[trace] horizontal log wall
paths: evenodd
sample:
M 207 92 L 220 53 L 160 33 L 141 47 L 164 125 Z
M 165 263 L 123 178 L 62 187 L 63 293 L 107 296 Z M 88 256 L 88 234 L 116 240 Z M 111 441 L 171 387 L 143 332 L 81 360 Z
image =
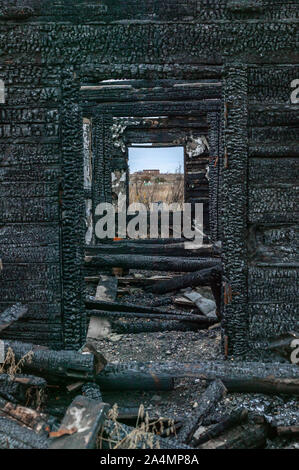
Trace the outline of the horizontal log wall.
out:
M 233 302 L 227 307 L 225 331 L 228 337 L 229 355 L 247 355 L 250 350 L 259 359 L 264 357 L 263 341 L 297 324 L 298 314 L 291 285 L 296 265 L 296 182 L 291 175 L 297 168 L 295 160 L 298 155 L 297 116 L 290 104 L 290 82 L 298 77 L 298 53 L 295 46 L 298 13 L 297 2 L 210 0 L 165 1 L 113 0 L 108 2 L 19 0 L 0 4 L 1 59 L 0 76 L 6 87 L 6 104 L 0 104 L 0 247 L 3 270 L 0 274 L 2 309 L 20 299 L 29 305 L 28 317 L 22 320 L 20 328 L 10 327 L 4 335 L 52 345 L 78 348 L 86 334 L 82 300 L 83 221 L 84 210 L 82 140 L 82 116 L 80 106 L 80 85 L 97 84 L 102 80 L 115 79 L 152 80 L 177 80 L 222 79 L 228 101 L 227 131 L 232 129 L 236 136 L 225 136 L 228 152 L 218 171 L 224 173 L 224 187 L 217 201 L 213 201 L 213 212 L 222 213 L 219 200 L 223 206 L 222 231 L 227 280 L 233 288 Z M 193 101 L 192 114 L 211 113 L 207 117 L 208 125 L 221 117 L 215 115 L 219 108 L 211 109 Z M 220 148 L 214 137 L 212 153 Z M 241 107 L 231 106 L 234 96 Z M 217 228 L 213 227 L 213 237 L 218 237 Z M 159 108 L 163 115 L 163 100 Z M 147 105 L 147 113 L 154 108 Z M 111 110 L 111 102 L 105 105 Z M 240 89 L 239 78 L 244 86 Z
M 299 76 L 299 66 L 283 66 L 277 67 L 251 67 L 248 74 L 249 88 L 249 133 L 250 151 L 248 181 L 248 221 L 251 234 L 249 238 L 250 264 L 248 281 L 249 321 L 249 339 L 253 355 L 258 358 L 271 355 L 265 352 L 267 342 L 298 329 L 299 322 L 298 301 L 298 224 L 298 162 L 299 150 L 297 146 L 298 133 L 295 129 L 298 124 L 298 105 L 291 103 L 291 82 Z
M 37 66 L 29 66 L 25 64 L 19 67 L 0 65 L 0 77 L 4 80 L 6 87 L 6 105 L 0 105 L 0 204 L 1 222 L 0 235 L 1 257 L 3 268 L 0 275 L 1 289 L 0 311 L 17 302 L 28 305 L 28 311 L 24 318 L 1 333 L 1 338 L 12 338 L 48 344 L 57 348 L 62 347 L 61 295 L 60 222 L 60 213 L 59 196 L 61 179 L 60 110 L 59 100 L 61 95 L 60 69 Z

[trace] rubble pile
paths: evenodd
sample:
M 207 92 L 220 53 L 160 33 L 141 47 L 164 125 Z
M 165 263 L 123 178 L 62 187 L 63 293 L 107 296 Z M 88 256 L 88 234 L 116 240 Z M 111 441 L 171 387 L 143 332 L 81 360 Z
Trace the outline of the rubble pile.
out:
M 298 366 L 288 363 L 283 354 L 287 345 L 286 337 L 274 346 L 282 351 L 281 361 L 274 363 L 237 362 L 223 359 L 214 352 L 214 356 L 196 355 L 189 346 L 187 360 L 181 360 L 179 347 L 172 346 L 171 341 L 177 334 L 180 344 L 183 338 L 204 343 L 208 338 L 210 348 L 221 328 L 218 308 L 208 287 L 200 287 L 204 278 L 211 275 L 211 267 L 205 267 L 199 271 L 177 276 L 149 271 L 145 276 L 143 271 L 126 273 L 119 267 L 118 277 L 105 274 L 86 277 L 86 307 L 89 319 L 89 326 L 85 346 L 79 351 L 55 351 L 43 346 L 3 340 L 5 360 L 0 369 L 0 448 L 76 449 L 103 448 L 123 449 L 128 448 L 178 449 L 297 448 L 299 431 L 298 406 L 299 387 Z M 27 311 L 26 306 L 18 304 L 0 315 L 0 330 L 17 321 Z M 163 341 L 170 350 L 158 350 L 157 357 L 149 358 L 142 352 L 142 342 Z M 126 354 L 125 345 L 139 344 L 139 340 L 141 344 L 135 357 Z M 178 409 L 171 405 L 177 393 L 185 399 L 185 406 Z M 217 279 L 220 268 L 215 265 L 211 279 Z M 192 390 L 197 401 L 191 399 Z M 290 332 L 290 339 L 297 335 Z M 195 282 L 190 284 L 191 275 Z

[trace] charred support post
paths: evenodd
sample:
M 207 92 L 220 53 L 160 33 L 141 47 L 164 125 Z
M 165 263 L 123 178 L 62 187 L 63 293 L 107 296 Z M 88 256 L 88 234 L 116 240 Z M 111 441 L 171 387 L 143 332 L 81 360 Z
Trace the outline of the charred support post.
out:
M 222 224 L 223 230 L 223 241 L 222 248 L 224 275 L 229 282 L 233 293 L 231 300 L 224 305 L 224 320 L 223 325 L 225 333 L 229 340 L 227 353 L 232 356 L 245 356 L 248 351 L 248 301 L 247 266 L 247 176 L 248 160 L 248 147 L 247 72 L 246 65 L 233 64 L 227 66 L 225 72 L 224 99 L 227 104 L 227 119 L 224 131 L 224 138 L 227 157 L 223 170 L 223 187 L 221 192 L 223 212 Z

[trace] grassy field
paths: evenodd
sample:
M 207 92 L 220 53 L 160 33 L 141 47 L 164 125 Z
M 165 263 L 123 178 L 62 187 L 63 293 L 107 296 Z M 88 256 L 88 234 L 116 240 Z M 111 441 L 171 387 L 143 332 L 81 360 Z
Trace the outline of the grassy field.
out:
M 184 175 L 180 173 L 175 174 L 161 174 L 158 176 L 148 176 L 133 174 L 130 177 L 130 194 L 129 192 L 130 203 L 142 203 L 148 207 L 152 203 L 165 202 L 163 203 L 171 204 L 176 203 L 180 205 L 184 203 Z

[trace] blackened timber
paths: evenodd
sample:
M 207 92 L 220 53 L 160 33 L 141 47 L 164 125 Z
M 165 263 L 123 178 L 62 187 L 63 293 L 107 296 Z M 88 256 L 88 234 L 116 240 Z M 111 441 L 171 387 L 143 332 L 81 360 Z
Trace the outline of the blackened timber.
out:
M 209 286 L 214 283 L 221 278 L 222 270 L 220 265 L 214 265 L 214 266 L 181 276 L 178 276 L 171 279 L 159 282 L 154 285 L 146 287 L 146 290 L 155 294 L 164 294 L 169 292 L 173 292 L 181 289 L 189 287 L 202 286 Z
M 200 427 L 203 420 L 205 418 L 213 411 L 218 403 L 226 394 L 227 390 L 221 380 L 217 379 L 218 380 L 213 381 L 205 391 L 199 398 L 199 405 L 194 414 L 192 418 L 186 421 L 180 431 L 179 436 L 180 440 L 188 444 L 191 443 L 192 446 L 195 441 L 193 437 L 196 430 Z
M 99 403 L 95 400 L 89 399 L 83 396 L 78 396 L 73 401 L 67 410 L 65 416 L 57 433 L 58 437 L 54 437 L 50 445 L 50 449 L 91 449 L 95 448 L 99 431 L 106 417 L 106 414 L 110 406 L 104 403 Z
M 23 425 L 37 433 L 43 434 L 41 433 L 47 434 L 48 422 L 49 417 L 45 414 L 43 414 L 33 409 L 27 407 L 14 404 L 4 399 L 0 398 L 0 414 L 4 417 L 10 418 L 16 421 L 23 426 Z
M 47 384 L 46 380 L 42 378 L 28 375 L 17 375 L 11 376 L 7 374 L 3 373 L 0 376 L 0 396 L 5 399 L 15 404 L 25 404 L 28 400 L 28 390 L 42 390 L 46 388 Z
M 139 312 L 153 314 L 160 314 L 164 315 L 171 314 L 180 314 L 180 312 L 174 310 L 170 311 L 156 307 L 141 305 L 130 303 L 126 303 L 112 302 L 99 300 L 87 299 L 85 302 L 86 307 L 90 309 L 112 311 L 135 312 Z
M 108 369 L 103 371 L 97 375 L 95 379 L 101 390 L 106 391 L 170 391 L 174 389 L 174 379 L 163 375 L 147 373 L 148 374 L 135 375 L 125 374 L 117 375 L 111 374 L 109 366 Z
M 125 85 L 126 88 L 121 88 L 109 85 L 103 85 L 91 87 L 82 87 L 81 92 L 83 102 L 86 101 L 96 104 L 97 101 L 105 102 L 123 102 L 154 101 L 160 101 L 165 100 L 172 101 L 176 100 L 180 101 L 184 100 L 213 99 L 219 99 L 221 96 L 221 82 L 213 83 L 208 84 L 204 83 L 189 87 L 185 89 L 183 86 L 176 86 L 169 88 L 161 87 L 157 87 L 153 90 L 150 88 L 142 88 L 136 89 L 129 86 L 131 85 Z
M 266 440 L 268 435 L 268 428 L 266 424 L 258 424 L 251 423 L 247 424 L 243 424 L 232 429 L 222 436 L 209 441 L 199 447 L 202 449 L 253 449 L 264 448 L 266 444 Z
M 212 267 L 217 263 L 217 259 L 213 258 L 193 259 L 180 257 L 176 258 L 167 257 L 134 255 L 129 256 L 127 255 L 99 255 L 95 256 L 85 256 L 85 265 L 102 268 L 106 266 L 113 267 L 119 267 L 131 269 L 139 269 L 155 271 L 165 271 L 186 272 L 197 271 L 201 269 Z
M 138 381 L 142 382 L 142 378 L 147 378 L 153 375 L 168 378 L 198 378 L 209 381 L 220 379 L 229 391 L 249 391 L 259 393 L 263 390 L 261 384 L 270 384 L 267 389 L 269 393 L 283 393 L 293 395 L 298 393 L 298 368 L 296 365 L 276 363 L 242 362 L 211 362 L 193 363 L 165 362 L 163 363 L 146 363 L 136 362 L 113 364 L 108 364 L 102 373 L 97 375 L 97 383 L 101 384 L 100 380 L 103 378 L 117 382 L 124 381 L 127 383 Z M 275 387 L 271 386 L 273 379 L 276 383 Z
M 276 429 L 277 435 L 280 436 L 298 437 L 299 435 L 299 427 L 298 425 L 294 425 L 292 426 L 278 426 Z
M 98 401 L 99 402 L 103 402 L 101 391 L 99 385 L 96 385 L 98 384 L 92 382 L 88 382 L 82 386 L 82 390 L 81 391 L 83 396 L 84 396 L 89 399 Z
M 277 378 L 269 376 L 271 377 L 259 378 L 254 377 L 246 378 L 245 377 L 239 378 L 225 378 L 223 379 L 229 391 L 234 392 L 255 393 L 272 394 L 277 395 L 281 394 L 294 395 L 299 396 L 299 379 L 291 378 L 293 379 L 283 378 Z
M 184 244 L 179 243 L 175 244 L 143 244 L 142 241 L 135 243 L 123 243 L 119 244 L 119 242 L 112 244 L 101 244 L 94 247 L 87 247 L 85 251 L 87 255 L 116 254 L 130 254 L 139 255 L 144 254 L 148 256 L 152 255 L 178 257 L 211 257 L 214 253 L 212 245 L 203 246 L 195 249 L 187 249 Z
M 28 307 L 23 305 L 19 303 L 18 303 L 11 307 L 10 307 L 0 314 L 0 332 L 8 327 L 12 324 L 19 320 L 21 318 L 27 313 L 28 309 Z
M 124 312 L 116 311 L 118 312 L 109 311 L 95 310 L 91 310 L 89 315 L 104 318 L 133 318 L 154 319 L 182 321 L 185 321 L 198 324 L 206 327 L 214 325 L 219 320 L 215 319 L 206 317 L 202 315 L 186 314 L 188 315 L 179 314 L 181 315 L 175 315 L 170 312 L 166 314 L 150 314 L 134 312 Z
M 219 436 L 226 431 L 242 423 L 247 420 L 248 414 L 248 409 L 242 408 L 233 412 L 229 415 L 222 421 L 210 427 L 207 431 L 203 433 L 198 437 L 194 438 L 194 447 L 204 444 L 206 442 Z
M 12 420 L 0 416 L 0 449 L 44 449 L 48 448 L 49 441 L 44 437 L 36 433 L 31 430 L 21 426 Z
M 167 280 L 171 279 L 172 276 L 162 275 L 161 276 L 147 277 L 118 277 L 118 282 L 120 286 L 126 286 L 124 287 L 130 286 L 143 287 Z M 98 283 L 100 279 L 100 276 L 85 276 L 85 282 L 92 283 Z M 156 303 L 152 303 L 154 307 L 165 305 L 172 303 L 172 301 L 169 297 L 168 299 L 159 299 L 157 302 L 161 305 L 156 305 Z
M 163 101 L 127 103 L 105 103 L 94 107 L 92 103 L 85 103 L 84 109 L 87 113 L 91 106 L 98 115 L 112 114 L 114 117 L 131 116 L 137 117 L 152 116 L 153 111 L 158 116 L 162 116 L 166 114 L 169 116 L 177 116 L 181 114 L 186 114 L 186 111 L 193 116 L 197 116 L 202 114 L 205 112 L 218 111 L 221 105 L 221 101 L 217 99 L 209 99 L 205 100 L 193 100 L 187 103 L 178 101 Z
M 11 348 L 15 356 L 17 362 L 21 360 L 25 355 L 30 355 L 30 360 L 25 360 L 22 366 L 23 370 L 35 373 L 42 376 L 51 377 L 78 378 L 86 379 L 93 377 L 96 365 L 95 364 L 95 358 L 93 354 L 82 354 L 72 351 L 55 351 L 42 347 L 27 343 L 23 343 L 15 341 L 8 341 L 4 340 L 4 348 L 6 353 L 9 348 Z
M 276 144 L 263 143 L 257 144 L 252 141 L 249 147 L 249 157 L 271 157 L 269 158 L 277 157 L 299 157 L 299 144 L 294 142 L 289 142 L 282 144 Z
M 188 322 L 168 321 L 153 321 L 138 321 L 130 322 L 114 321 L 110 322 L 111 327 L 113 332 L 120 334 L 128 334 L 151 333 L 155 332 L 176 331 L 199 331 L 202 327 L 197 323 Z

